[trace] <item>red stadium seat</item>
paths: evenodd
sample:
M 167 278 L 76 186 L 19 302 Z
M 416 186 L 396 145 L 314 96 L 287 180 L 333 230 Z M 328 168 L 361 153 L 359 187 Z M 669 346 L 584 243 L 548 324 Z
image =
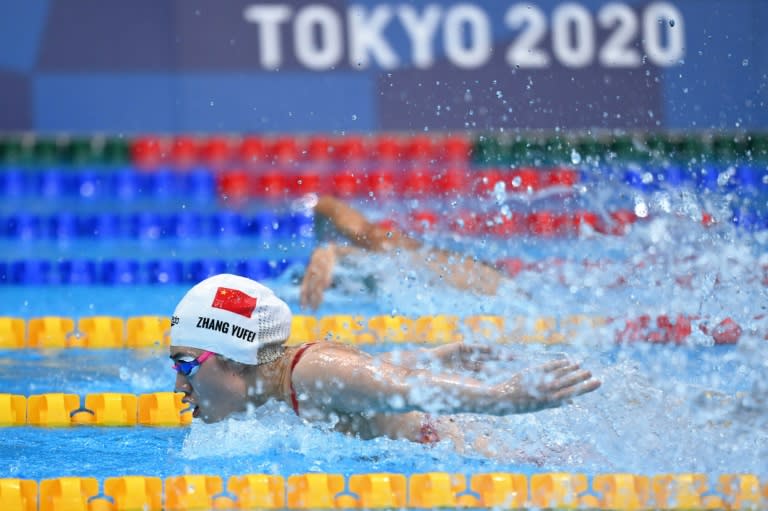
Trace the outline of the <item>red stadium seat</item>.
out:
M 227 138 L 221 137 L 210 137 L 201 144 L 200 151 L 200 158 L 203 163 L 216 167 L 223 165 L 231 161 L 233 150 L 232 143 Z
M 285 171 L 275 170 L 271 170 L 256 176 L 253 195 L 260 197 L 270 197 L 275 198 L 284 196 L 288 190 L 288 179 Z
M 320 173 L 313 171 L 304 171 L 302 172 L 291 175 L 289 179 L 289 191 L 295 195 L 303 195 L 309 193 L 320 193 L 324 191 L 322 187 L 321 177 Z
M 544 173 L 544 184 L 547 186 L 551 186 L 572 187 L 578 182 L 579 178 L 578 172 L 572 169 L 564 168 L 554 168 Z
M 529 189 L 533 191 L 539 190 L 541 186 L 540 179 L 541 175 L 540 171 L 534 168 L 520 168 L 518 169 L 514 169 L 505 174 L 504 179 L 507 192 L 518 192 L 527 193 Z
M 251 189 L 251 175 L 247 172 L 243 170 L 232 170 L 221 174 L 218 178 L 218 190 L 220 195 L 224 198 L 237 200 L 249 198 Z
M 384 136 L 376 139 L 374 146 L 374 155 L 376 159 L 382 162 L 391 162 L 400 161 L 402 158 L 402 151 L 399 143 L 395 138 Z
M 367 159 L 368 156 L 366 146 L 362 138 L 357 136 L 349 136 L 337 142 L 335 155 L 337 160 L 340 162 L 359 161 Z
M 282 137 L 275 140 L 270 147 L 270 156 L 273 163 L 280 165 L 292 165 L 299 161 L 300 157 L 300 153 L 299 146 L 295 138 L 291 137 Z
M 464 138 L 456 136 L 451 137 L 447 137 L 440 142 L 440 147 L 439 156 L 444 161 L 452 163 L 467 163 L 470 158 L 471 145 L 469 141 Z
M 333 187 L 332 192 L 341 197 L 348 197 L 360 195 L 363 192 L 362 188 L 367 185 L 363 180 L 362 173 L 349 170 L 343 170 L 333 174 L 332 179 L 332 183 Z
M 165 159 L 167 152 L 164 142 L 160 138 L 151 136 L 136 138 L 131 144 L 130 150 L 133 163 L 140 167 L 147 168 L 157 166 Z
M 265 142 L 261 138 L 253 136 L 248 136 L 242 140 L 239 149 L 239 157 L 242 163 L 247 165 L 251 165 L 264 162 L 266 160 L 267 150 Z
M 315 136 L 308 140 L 304 157 L 305 160 L 321 162 L 329 160 L 333 156 L 334 148 L 330 141 L 327 137 Z
M 433 228 L 437 223 L 438 219 L 436 214 L 431 211 L 416 211 L 411 214 L 411 223 L 414 230 L 420 232 Z
M 199 155 L 199 146 L 198 141 L 191 137 L 179 136 L 174 139 L 171 149 L 171 160 L 176 167 L 189 167 L 197 162 Z
M 415 136 L 406 142 L 405 153 L 406 159 L 413 161 L 427 161 L 434 158 L 434 145 L 432 139 L 427 136 Z
M 443 195 L 452 195 L 461 194 L 467 191 L 466 187 L 467 179 L 467 173 L 466 169 L 458 167 L 449 167 L 437 173 L 434 180 L 434 184 L 437 192 Z
M 395 193 L 395 172 L 385 169 L 376 169 L 371 171 L 367 175 L 367 188 L 366 192 L 370 191 L 377 197 L 392 197 Z
M 404 171 L 401 176 L 401 187 L 403 196 L 408 197 L 427 196 L 435 193 L 436 189 L 434 185 L 431 173 L 426 168 L 415 168 Z
M 474 194 L 484 196 L 490 195 L 494 190 L 498 182 L 502 181 L 502 173 L 495 169 L 489 169 L 474 173 L 470 184 Z

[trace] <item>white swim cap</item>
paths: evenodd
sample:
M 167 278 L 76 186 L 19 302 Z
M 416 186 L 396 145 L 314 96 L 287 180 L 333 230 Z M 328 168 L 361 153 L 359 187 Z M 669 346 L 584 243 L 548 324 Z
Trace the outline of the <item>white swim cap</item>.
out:
M 202 281 L 190 289 L 176 306 L 171 322 L 171 345 L 184 346 L 210 351 L 244 364 L 257 365 L 272 361 L 279 357 L 285 342 L 290 335 L 292 315 L 287 304 L 276 296 L 273 291 L 258 282 L 244 277 L 228 274 L 219 274 Z

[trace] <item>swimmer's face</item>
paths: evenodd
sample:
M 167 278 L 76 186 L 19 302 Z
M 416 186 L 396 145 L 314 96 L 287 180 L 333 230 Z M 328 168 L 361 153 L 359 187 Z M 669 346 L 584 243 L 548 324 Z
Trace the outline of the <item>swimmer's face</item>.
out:
M 231 414 L 245 410 L 246 404 L 247 386 L 243 377 L 228 369 L 226 364 L 220 360 L 215 355 L 206 360 L 198 367 L 194 375 L 186 376 L 177 372 L 175 387 L 175 391 L 185 393 L 184 402 L 189 403 L 193 410 L 193 417 L 199 417 L 207 423 L 219 421 Z M 181 361 L 190 361 L 205 353 L 201 350 L 173 345 L 170 349 L 170 358 L 176 362 Z

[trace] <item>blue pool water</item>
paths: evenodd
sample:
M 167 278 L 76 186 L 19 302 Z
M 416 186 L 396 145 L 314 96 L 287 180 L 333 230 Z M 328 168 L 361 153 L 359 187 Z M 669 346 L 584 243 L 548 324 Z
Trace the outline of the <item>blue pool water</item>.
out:
M 498 447 L 498 455 L 489 458 L 474 452 L 457 453 L 444 444 L 433 448 L 385 439 L 363 441 L 303 423 L 285 405 L 271 404 L 250 414 L 211 425 L 196 422 L 189 428 L 9 428 L 0 435 L 0 477 L 46 478 L 72 475 L 106 477 L 133 474 L 166 476 L 188 473 L 233 474 L 328 472 L 332 473 L 445 471 L 469 473 L 497 471 L 534 473 L 540 471 L 662 473 L 666 472 L 753 473 L 768 477 L 768 351 L 765 320 L 754 318 L 766 310 L 766 287 L 762 281 L 766 235 L 737 230 L 729 221 L 707 229 L 695 220 L 692 204 L 700 207 L 705 200 L 680 194 L 646 199 L 654 218 L 636 225 L 626 237 L 591 235 L 565 240 L 530 239 L 525 241 L 426 235 L 427 241 L 488 256 L 546 260 L 565 258 L 563 263 L 514 277 L 492 298 L 447 289 L 393 256 L 379 256 L 344 267 L 317 315 L 340 313 L 421 315 L 441 313 L 465 316 L 478 313 L 533 317 L 579 314 L 625 318 L 646 314 L 696 314 L 717 321 L 730 316 L 746 329 L 737 346 L 713 346 L 711 338 L 695 328 L 687 346 L 613 343 L 615 325 L 581 332 L 564 345 L 509 345 L 501 348 L 518 353 L 517 361 L 499 365 L 487 378 L 498 379 L 523 366 L 562 352 L 581 360 L 604 382 L 601 389 L 559 409 L 502 418 L 459 417 L 469 436 L 488 433 Z M 172 389 L 174 378 L 165 353 L 150 351 L 22 351 L 0 351 L 0 389 L 24 395 L 47 392 L 91 393 L 112 391 L 138 394 Z M 135 285 L 131 286 L 0 286 L 0 315 L 28 318 L 44 315 L 169 315 L 187 285 Z M 151 243 L 74 241 L 63 245 L 49 241 L 7 245 L 18 254 L 119 256 L 128 253 L 136 257 L 292 257 L 298 262 L 307 257 L 313 242 L 300 241 L 268 246 L 244 240 L 227 243 L 195 242 L 171 243 L 160 240 Z M 266 282 L 297 311 L 300 262 Z M 365 204 L 372 215 L 396 212 L 397 206 Z M 617 261 L 603 269 L 585 268 L 582 259 Z M 595 204 L 602 205 L 609 191 L 592 184 Z M 379 279 L 375 293 L 364 289 L 363 282 L 370 273 Z M 684 286 L 676 277 L 691 277 Z M 395 349 L 385 345 L 366 350 Z

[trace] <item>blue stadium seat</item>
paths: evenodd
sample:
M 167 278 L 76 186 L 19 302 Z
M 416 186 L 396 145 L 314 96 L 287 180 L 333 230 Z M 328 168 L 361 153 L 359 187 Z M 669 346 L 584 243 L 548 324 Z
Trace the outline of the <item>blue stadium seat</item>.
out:
M 34 259 L 28 260 L 13 261 L 9 265 L 10 283 L 20 285 L 46 285 L 52 283 L 51 274 L 51 263 L 46 260 L 39 260 Z
M 248 225 L 247 234 L 258 237 L 259 239 L 268 240 L 278 237 L 280 228 L 282 223 L 276 214 L 270 211 L 260 211 L 247 220 Z
M 183 179 L 184 195 L 191 199 L 202 202 L 206 202 L 214 200 L 216 196 L 216 191 L 217 187 L 213 172 L 205 167 L 196 167 L 183 174 Z
M 114 197 L 113 189 L 112 177 L 105 173 L 92 170 L 83 170 L 76 176 L 75 191 L 75 195 L 82 199 L 102 199 Z
M 58 168 L 47 168 L 35 176 L 35 190 L 38 195 L 47 199 L 52 199 L 69 196 L 72 192 L 73 180 L 71 175 L 64 171 Z
M 314 238 L 314 215 L 311 213 L 293 213 L 289 216 L 287 224 L 291 227 L 289 229 L 290 235 L 299 238 L 305 238 L 310 239 Z
M 718 179 L 719 169 L 713 165 L 708 165 L 701 168 L 697 168 L 695 176 L 698 190 L 704 190 L 715 191 L 719 189 Z
M 240 213 L 229 211 L 222 211 L 213 215 L 211 219 L 211 232 L 214 236 L 221 237 L 231 237 L 240 236 L 243 232 L 244 221 L 243 217 Z
M 84 218 L 81 222 L 80 231 L 81 236 L 102 239 L 110 239 L 120 237 L 122 233 L 121 217 L 113 213 L 102 213 L 96 215 Z
M 272 272 L 268 261 L 260 259 L 250 259 L 237 262 L 235 270 L 235 274 L 249 278 L 257 281 L 266 279 L 270 277 Z
M 169 218 L 169 223 L 168 228 L 170 234 L 180 239 L 194 239 L 202 237 L 206 230 L 207 221 L 201 214 L 193 212 L 187 211 L 173 216 Z
M 14 198 L 27 196 L 30 192 L 29 174 L 21 169 L 16 167 L 10 167 L 0 170 L 0 196 L 7 198 Z
M 762 176 L 758 169 L 750 165 L 740 165 L 736 168 L 736 172 L 733 180 L 734 182 L 735 188 L 747 188 L 756 189 L 760 188 L 762 184 L 761 181 Z
M 74 214 L 69 212 L 61 212 L 59 213 L 47 218 L 48 230 L 49 235 L 53 238 L 62 240 L 80 237 L 82 228 L 80 217 Z
M 167 236 L 169 231 L 168 227 L 169 223 L 169 217 L 153 212 L 142 212 L 134 214 L 130 218 L 130 235 L 135 238 L 146 240 L 154 240 L 163 238 Z
M 43 228 L 41 220 L 38 215 L 26 213 L 20 213 L 6 217 L 6 235 L 9 237 L 24 240 L 29 240 L 38 239 L 44 236 Z
M 688 181 L 688 176 L 684 169 L 677 165 L 670 165 L 658 170 L 663 177 L 663 183 L 668 188 L 678 188 L 685 185 Z
M 633 188 L 647 193 L 656 190 L 658 186 L 655 172 L 651 172 L 653 179 L 644 182 L 644 179 L 648 180 L 646 174 L 649 172 L 642 170 L 626 170 L 624 173 L 624 182 Z
M 115 172 L 112 176 L 112 183 L 111 187 L 117 199 L 124 201 L 129 201 L 138 199 L 144 196 L 148 187 L 147 182 L 146 175 L 137 171 L 132 167 L 124 167 Z
M 62 283 L 72 285 L 91 285 L 97 281 L 94 261 L 88 260 L 80 260 L 64 260 L 59 263 L 59 275 Z
M 105 260 L 101 265 L 100 272 L 100 280 L 103 284 L 114 285 L 136 284 L 141 282 L 140 265 L 137 261 L 128 259 Z
M 148 194 L 155 199 L 161 199 L 161 200 L 179 197 L 183 192 L 183 178 L 181 174 L 169 168 L 159 168 L 146 173 L 146 180 L 148 187 Z
M 191 261 L 189 264 L 187 272 L 185 274 L 185 280 L 190 283 L 197 283 L 211 276 L 227 272 L 227 265 L 224 260 L 214 259 L 203 259 Z
M 181 262 L 176 260 L 163 259 L 159 260 L 150 261 L 147 266 L 148 280 L 151 284 L 178 284 L 182 282 L 183 270 L 183 266 Z

